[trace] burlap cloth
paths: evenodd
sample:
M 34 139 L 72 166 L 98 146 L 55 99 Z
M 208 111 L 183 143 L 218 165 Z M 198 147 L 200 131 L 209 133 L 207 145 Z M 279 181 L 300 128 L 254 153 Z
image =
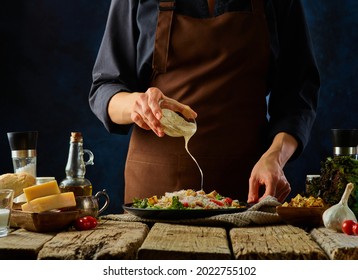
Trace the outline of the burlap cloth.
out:
M 124 214 L 111 214 L 100 217 L 101 219 L 108 220 L 113 220 L 127 222 L 136 222 L 153 223 L 158 222 L 165 223 L 180 224 L 204 226 L 213 226 L 236 227 L 243 227 L 251 225 L 259 225 L 278 224 L 283 222 L 276 212 L 276 207 L 281 205 L 275 197 L 269 196 L 258 203 L 249 208 L 247 211 L 230 214 L 222 214 L 203 218 L 189 219 L 162 220 L 143 218 L 128 213 Z

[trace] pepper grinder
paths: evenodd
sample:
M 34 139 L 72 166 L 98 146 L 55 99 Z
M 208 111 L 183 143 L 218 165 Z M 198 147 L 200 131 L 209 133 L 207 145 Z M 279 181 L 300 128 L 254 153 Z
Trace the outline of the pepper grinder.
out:
M 334 156 L 350 156 L 356 159 L 358 159 L 358 129 L 332 129 L 333 153 Z
M 36 178 L 37 151 L 36 153 L 38 133 L 37 131 L 25 131 L 23 132 L 7 132 L 8 139 L 10 146 L 12 159 L 13 163 L 14 173 L 26 172 L 30 174 Z

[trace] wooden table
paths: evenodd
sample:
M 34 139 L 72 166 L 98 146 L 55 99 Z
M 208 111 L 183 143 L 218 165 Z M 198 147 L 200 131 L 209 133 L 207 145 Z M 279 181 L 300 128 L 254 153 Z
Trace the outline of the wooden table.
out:
M 110 220 L 101 220 L 95 230 L 79 231 L 71 229 L 57 233 L 40 233 L 30 232 L 24 229 L 13 229 L 9 236 L 0 238 L 0 259 L 12 260 L 37 259 L 65 259 L 69 260 L 80 259 L 191 259 L 216 259 L 220 260 L 231 259 L 272 259 L 276 260 L 285 259 L 358 259 L 358 237 L 332 232 L 324 228 L 320 228 L 307 232 L 300 228 L 289 225 L 280 225 L 230 228 L 178 225 L 160 223 L 148 224 L 137 222 L 126 222 Z

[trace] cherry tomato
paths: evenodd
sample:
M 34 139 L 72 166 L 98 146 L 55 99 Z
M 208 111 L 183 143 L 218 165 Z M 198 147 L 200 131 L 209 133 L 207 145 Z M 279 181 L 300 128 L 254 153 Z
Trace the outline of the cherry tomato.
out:
M 220 201 L 215 199 L 212 199 L 210 200 L 219 206 L 224 206 L 224 203 Z
M 227 205 L 230 206 L 231 206 L 233 200 L 231 198 L 227 197 L 223 199 L 222 202 Z
M 350 220 L 345 220 L 342 224 L 342 231 L 347 234 L 350 235 L 354 234 L 353 233 L 353 225 L 357 224 L 354 222 L 356 221 Z
M 182 205 L 183 203 L 183 207 L 188 208 L 189 207 L 189 203 L 187 202 L 183 202 Z
M 87 230 L 95 228 L 97 225 L 97 219 L 91 216 L 84 216 L 86 217 L 81 217 L 76 220 L 74 225 L 76 229 L 81 231 L 83 230 Z
M 354 235 L 358 235 L 358 223 L 356 223 L 352 226 L 352 230 Z

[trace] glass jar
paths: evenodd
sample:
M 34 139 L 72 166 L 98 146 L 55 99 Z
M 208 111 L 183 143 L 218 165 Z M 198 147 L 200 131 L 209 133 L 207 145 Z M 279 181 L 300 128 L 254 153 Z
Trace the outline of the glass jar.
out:
M 311 192 L 311 188 L 313 184 L 317 185 L 317 181 L 320 180 L 320 175 L 315 174 L 313 175 L 306 175 L 306 193 L 310 194 Z

